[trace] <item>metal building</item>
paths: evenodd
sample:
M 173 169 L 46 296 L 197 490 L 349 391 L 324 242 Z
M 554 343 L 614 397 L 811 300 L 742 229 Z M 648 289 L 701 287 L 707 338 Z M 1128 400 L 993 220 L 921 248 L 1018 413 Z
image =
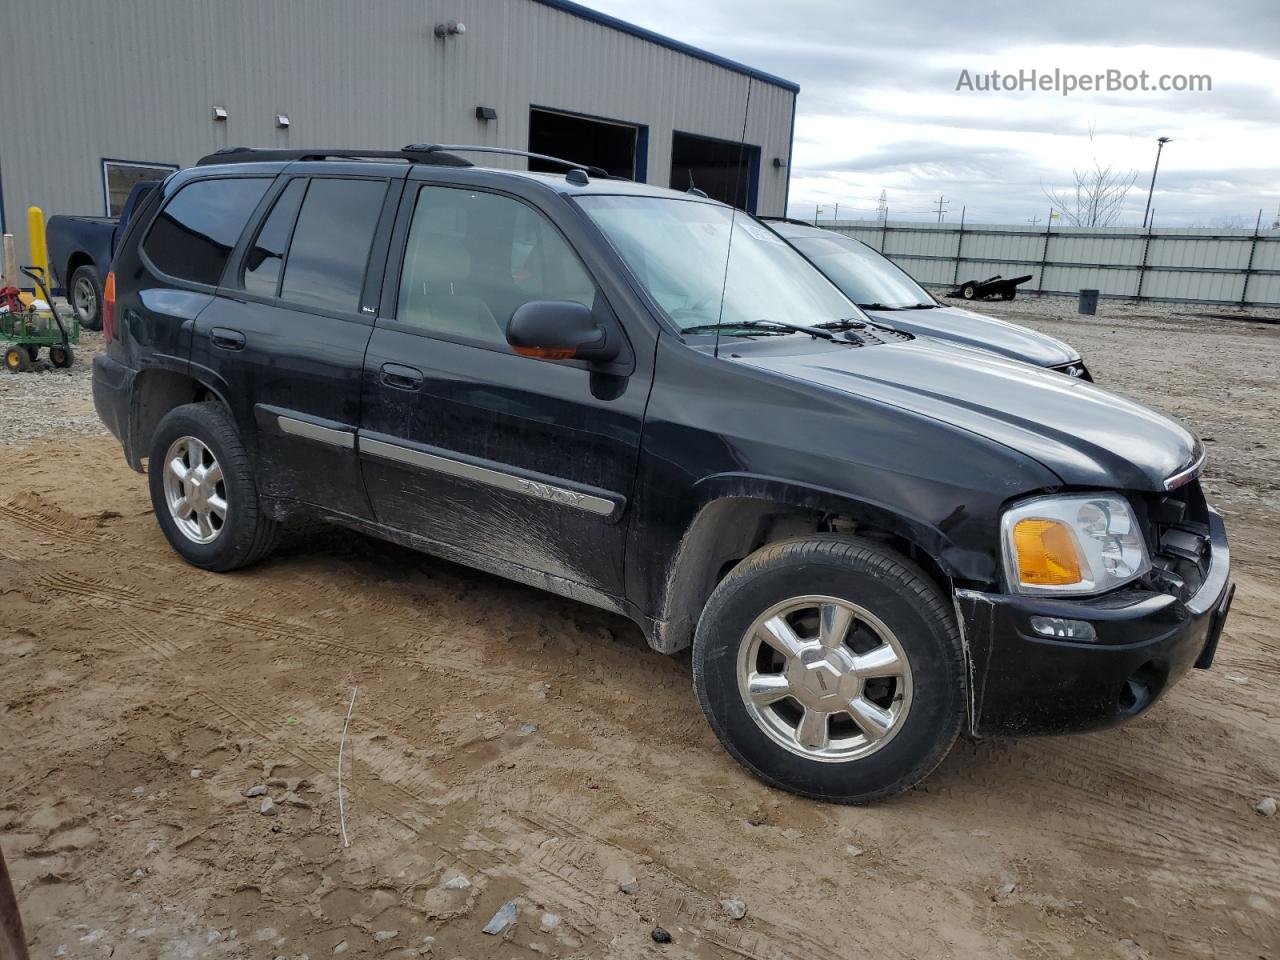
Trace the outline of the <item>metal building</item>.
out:
M 656 184 L 698 188 L 760 214 L 785 213 L 797 85 L 564 0 L 126 0 L 120 3 L 45 0 L 39 22 L 57 25 L 54 35 L 41 30 L 25 0 L 0 0 L 0 196 L 4 231 L 15 233 L 23 259 L 27 251 L 25 209 L 36 204 L 48 214 L 114 215 L 137 179 L 156 177 L 225 146 L 394 148 L 413 142 L 478 143 L 551 153 Z

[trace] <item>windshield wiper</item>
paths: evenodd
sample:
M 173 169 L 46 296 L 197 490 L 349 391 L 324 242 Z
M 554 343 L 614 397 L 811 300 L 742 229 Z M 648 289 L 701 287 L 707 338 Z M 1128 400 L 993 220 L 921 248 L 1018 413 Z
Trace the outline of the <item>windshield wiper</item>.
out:
M 768 319 L 747 321 L 729 322 L 718 324 L 705 324 L 684 328 L 682 333 L 711 333 L 718 329 L 722 332 L 741 329 L 780 334 L 784 331 L 805 333 L 817 339 L 834 340 L 834 335 L 827 330 L 815 327 Z

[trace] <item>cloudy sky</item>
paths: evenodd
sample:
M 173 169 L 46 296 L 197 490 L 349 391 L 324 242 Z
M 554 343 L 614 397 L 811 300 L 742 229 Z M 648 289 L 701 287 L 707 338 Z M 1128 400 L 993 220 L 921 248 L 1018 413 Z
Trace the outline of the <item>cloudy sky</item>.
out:
M 958 220 L 963 206 L 968 222 L 1043 222 L 1050 206 L 1044 190 L 1072 187 L 1074 168 L 1106 167 L 1139 174 L 1117 223 L 1140 225 L 1158 136 L 1173 137 L 1163 153 L 1153 204 L 1156 225 L 1252 226 L 1260 208 L 1266 225 L 1280 218 L 1280 13 L 1276 0 L 1087 0 L 1051 5 L 995 1 L 969 5 L 947 0 L 891 2 L 860 0 L 646 0 L 585 0 L 597 9 L 797 82 L 800 86 L 789 213 L 810 219 L 818 202 L 829 217 L 838 201 L 841 216 L 874 217 L 880 191 L 887 191 L 891 219 L 936 219 L 936 199 L 944 195 L 947 222 Z M 962 69 L 976 75 L 1034 69 L 1082 74 L 1148 71 L 1153 85 L 1163 75 L 1208 74 L 1213 88 L 1204 92 L 957 92 Z

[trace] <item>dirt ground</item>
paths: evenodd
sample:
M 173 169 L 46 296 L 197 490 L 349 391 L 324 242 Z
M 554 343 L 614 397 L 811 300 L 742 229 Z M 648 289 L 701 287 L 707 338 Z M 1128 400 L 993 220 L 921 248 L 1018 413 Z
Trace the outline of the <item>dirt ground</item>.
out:
M 875 808 L 840 808 L 797 799 L 757 784 L 720 749 L 696 708 L 687 656 L 667 658 L 647 650 L 638 629 L 616 616 L 338 530 L 298 531 L 262 566 L 232 575 L 210 575 L 178 562 L 154 524 L 144 486 L 91 416 L 85 348 L 75 371 L 0 376 L 0 831 L 35 957 L 201 957 L 724 958 L 1280 958 L 1280 819 L 1254 812 L 1261 797 L 1280 795 L 1280 588 L 1275 577 L 1280 459 L 1280 326 L 1189 317 L 1172 308 L 1103 306 L 1103 316 L 1077 319 L 1070 301 L 1017 301 L 984 308 L 1073 341 L 1100 380 L 1189 420 L 1209 442 L 1208 488 L 1228 516 L 1240 591 L 1213 671 L 1192 673 L 1150 712 L 1124 728 L 1073 738 L 961 743 L 923 787 Z M 516 923 L 496 937 L 480 930 L 507 900 L 518 906 Z M 338 784 L 339 743 L 351 708 L 342 772 L 347 838 L 342 840 Z M 732 921 L 719 901 L 744 900 L 746 917 Z M 277 814 L 244 792 L 265 785 Z M 651 942 L 655 924 L 671 932 L 672 944 Z

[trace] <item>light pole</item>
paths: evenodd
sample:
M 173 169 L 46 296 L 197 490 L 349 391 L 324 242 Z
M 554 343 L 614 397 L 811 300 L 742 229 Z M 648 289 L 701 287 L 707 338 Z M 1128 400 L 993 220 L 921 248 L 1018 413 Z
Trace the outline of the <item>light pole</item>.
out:
M 1158 171 L 1160 156 L 1164 145 L 1173 138 L 1162 136 L 1156 139 L 1158 144 L 1156 159 L 1153 170 L 1146 207 L 1144 214 L 1143 228 L 1146 229 L 1150 210 L 1156 177 Z

